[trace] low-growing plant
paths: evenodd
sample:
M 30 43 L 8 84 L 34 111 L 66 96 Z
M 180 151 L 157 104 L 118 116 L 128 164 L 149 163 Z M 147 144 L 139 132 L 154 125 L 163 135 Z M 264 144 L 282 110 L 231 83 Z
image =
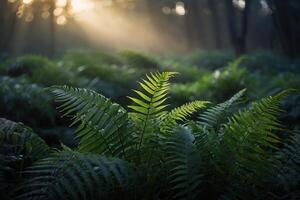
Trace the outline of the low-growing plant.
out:
M 55 119 L 57 115 L 56 111 L 52 105 L 52 96 L 42 90 L 44 88 L 37 84 L 31 84 L 28 80 L 23 78 L 19 79 L 9 78 L 11 77 L 2 76 L 4 77 L 0 77 L 0 116 L 6 118 L 16 121 L 21 121 L 34 127 L 47 125 L 48 126 L 54 125 Z
M 198 51 L 189 55 L 184 58 L 184 63 L 190 63 L 191 65 L 195 65 L 199 67 L 200 68 L 202 68 L 213 71 L 215 70 L 226 66 L 235 59 L 234 53 L 230 51 L 216 51 L 204 52 Z
M 33 55 L 26 55 L 16 59 L 12 59 L 4 63 L 4 74 L 13 77 L 19 77 L 24 76 L 28 78 L 31 82 L 48 86 L 59 84 L 69 84 L 73 85 L 76 74 L 72 71 L 67 68 L 61 66 L 45 57 L 41 56 Z
M 62 59 L 62 61 L 64 65 L 78 67 L 86 65 L 117 65 L 121 66 L 123 64 L 121 58 L 117 55 L 115 55 L 111 53 L 107 53 L 99 51 L 78 50 L 77 50 L 71 50 L 66 53 Z
M 287 155 L 293 155 L 299 145 L 298 137 L 293 137 L 284 149 L 280 150 L 281 140 L 275 133 L 283 128 L 277 119 L 281 112 L 280 107 L 281 101 L 289 95 L 291 91 L 284 91 L 253 103 L 250 107 L 236 111 L 232 110 L 244 94 L 246 90 L 242 90 L 223 103 L 210 107 L 200 114 L 198 120 L 188 121 L 189 117 L 210 104 L 206 101 L 194 101 L 168 111 L 168 93 L 170 85 L 169 80 L 177 73 L 171 72 L 159 72 L 149 74 L 139 84 L 142 89 L 134 90 L 135 97 L 127 97 L 133 102 L 128 107 L 130 111 L 91 90 L 61 86 L 54 86 L 49 89 L 55 96 L 56 101 L 62 105 L 58 107 L 65 116 L 70 116 L 73 120 L 72 126 L 77 124 L 77 138 L 80 144 L 72 150 L 64 146 L 62 151 L 58 151 L 40 160 L 25 170 L 24 174 L 29 175 L 17 189 L 13 193 L 14 199 L 137 199 L 277 199 L 273 196 L 283 195 L 293 190 L 299 183 L 299 178 L 293 179 L 293 183 L 289 182 L 284 172 L 288 171 L 289 176 L 295 172 L 299 171 L 299 157 L 290 160 Z M 277 195 L 276 188 L 281 183 L 292 188 Z M 297 193 L 293 193 L 293 197 L 298 197 Z
M 21 123 L 16 123 L 5 119 L 0 117 L 0 159 L 1 157 L 0 166 L 0 195 L 1 199 L 9 199 L 10 192 L 12 192 L 22 180 L 24 176 L 23 171 L 34 162 L 40 159 L 47 157 L 50 152 L 49 148 L 42 139 L 29 128 Z
M 124 63 L 130 67 L 140 69 L 152 70 L 159 69 L 160 67 L 160 65 L 154 58 L 150 57 L 138 52 L 130 50 L 125 50 L 119 53 L 124 60 Z
M 241 60 L 237 60 L 233 62 L 228 64 L 225 68 L 216 70 L 212 73 L 206 73 L 201 76 L 197 81 L 189 83 L 181 84 L 183 83 L 174 84 L 171 90 L 172 96 L 179 102 L 185 102 L 188 100 L 190 100 L 202 98 L 210 100 L 216 102 L 220 102 L 224 101 L 237 92 L 242 89 L 246 87 L 247 76 L 249 72 L 243 67 L 239 66 Z

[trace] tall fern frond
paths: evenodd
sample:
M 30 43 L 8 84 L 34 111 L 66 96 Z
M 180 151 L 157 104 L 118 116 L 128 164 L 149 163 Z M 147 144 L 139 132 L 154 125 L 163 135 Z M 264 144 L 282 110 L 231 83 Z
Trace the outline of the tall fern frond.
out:
M 224 160 L 224 150 L 220 146 L 221 137 L 220 132 L 220 128 L 227 122 L 230 115 L 228 110 L 230 110 L 244 94 L 246 90 L 244 88 L 229 99 L 229 100 L 207 109 L 207 110 L 200 114 L 196 123 L 190 123 L 190 126 L 193 130 L 196 140 L 196 144 L 201 153 L 202 157 L 206 159 L 206 163 L 207 167 L 212 169 L 212 165 L 216 167 L 218 162 Z M 221 168 L 217 168 L 214 174 L 222 173 L 219 176 L 223 173 L 225 173 Z
M 245 110 L 234 115 L 230 118 L 228 123 L 224 125 L 224 128 L 221 133 L 222 137 L 220 142 L 224 152 L 227 152 L 230 156 L 227 161 L 235 167 L 232 168 L 231 175 L 243 174 L 243 180 L 247 182 L 260 182 L 260 177 L 267 176 L 271 172 L 273 164 L 271 157 L 271 153 L 268 149 L 275 149 L 279 139 L 273 132 L 283 129 L 281 125 L 277 119 L 282 111 L 281 111 L 279 107 L 283 99 L 287 97 L 290 93 L 290 91 L 284 91 L 274 96 L 268 97 L 253 103 L 251 108 Z
M 121 199 L 124 192 L 129 192 L 131 183 L 131 170 L 128 164 L 122 160 L 95 155 L 85 154 L 70 151 L 66 151 L 54 154 L 50 157 L 39 161 L 24 172 L 24 173 L 31 178 L 26 181 L 17 189 L 15 199 L 45 200 L 56 199 L 84 200 L 103 199 Z
M 246 90 L 245 88 L 237 93 L 228 100 L 222 103 L 208 109 L 206 111 L 199 115 L 199 123 L 204 127 L 209 129 L 214 128 L 222 123 L 222 120 L 227 117 L 226 115 L 228 111 L 244 94 Z
M 174 199 L 198 199 L 199 194 L 200 192 L 199 187 L 201 183 L 202 179 L 201 180 L 202 174 L 200 173 L 201 167 L 201 158 L 194 144 L 193 145 L 194 138 L 189 129 L 181 127 L 174 134 L 170 135 L 169 141 L 166 144 L 166 162 L 168 169 L 169 173 L 168 177 L 172 195 Z
M 131 117 L 135 120 L 138 127 L 138 148 L 139 150 L 142 144 L 146 132 L 150 137 L 154 130 L 152 129 L 157 126 L 156 122 L 158 118 L 162 116 L 165 112 L 162 110 L 168 105 L 164 102 L 167 100 L 167 96 L 169 89 L 169 79 L 175 75 L 175 72 L 159 72 L 155 73 L 151 73 L 150 75 L 146 75 L 146 79 L 143 79 L 139 84 L 144 91 L 133 90 L 140 98 L 127 97 L 133 101 L 133 105 L 127 106 L 132 109 Z
M 115 156 L 120 154 L 124 156 L 129 139 L 126 129 L 128 118 L 126 110 L 119 105 L 110 101 L 109 99 L 91 90 L 85 89 L 75 88 L 64 86 L 57 86 L 49 88 L 55 96 L 57 101 L 62 104 L 59 108 L 64 114 L 63 116 L 70 115 L 74 116 L 72 125 L 81 122 L 77 129 L 77 136 L 80 140 L 80 144 L 78 150 L 82 152 L 105 153 Z
M 194 113 L 201 109 L 205 107 L 209 102 L 196 100 L 196 101 L 191 102 L 183 105 L 179 107 L 175 108 L 168 113 L 164 116 L 163 115 L 162 121 L 160 125 L 160 129 L 161 133 L 167 133 L 171 131 L 177 123 L 178 122 L 183 122 Z

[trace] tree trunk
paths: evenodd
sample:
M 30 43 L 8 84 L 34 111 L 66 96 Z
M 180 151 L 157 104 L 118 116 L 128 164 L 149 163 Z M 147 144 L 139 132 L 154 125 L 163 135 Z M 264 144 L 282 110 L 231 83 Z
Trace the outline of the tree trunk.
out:
M 245 0 L 245 7 L 243 11 L 242 10 L 242 15 L 241 26 L 240 24 L 241 29 L 239 32 L 236 19 L 237 17 L 236 13 L 232 0 L 225 0 L 225 4 L 227 17 L 228 27 L 229 25 L 230 36 L 231 42 L 234 48 L 236 54 L 239 55 L 246 53 L 246 47 L 249 19 L 250 12 L 251 8 L 251 1 L 253 0 Z
M 229 30 L 229 34 L 231 43 L 233 46 L 236 51 L 237 37 L 237 30 L 236 23 L 237 25 L 235 9 L 233 5 L 232 0 L 225 0 L 224 3 L 224 4 L 226 11 L 227 21 Z
M 8 1 L 0 1 L 0 57 L 2 53 L 2 48 L 4 39 L 5 23 L 4 25 L 5 11 L 8 9 L 5 9 L 7 2 Z
M 293 58 L 297 56 L 298 51 L 297 47 L 297 43 L 295 34 L 297 34 L 293 29 L 293 24 L 292 26 L 289 11 L 288 0 L 283 1 L 281 0 L 273 0 L 272 2 L 274 6 L 273 13 L 273 17 L 279 36 L 280 43 L 284 52 L 290 57 Z
M 8 12 L 10 11 L 8 7 L 8 2 L 6 1 L 0 1 L 0 57 L 1 55 L 1 54 L 5 53 L 4 44 L 6 40 L 6 32 L 7 28 L 6 27 L 8 19 L 7 18 Z
M 56 2 L 52 1 L 51 4 L 49 12 L 50 10 L 50 16 L 49 20 L 50 24 L 50 36 L 49 53 L 50 57 L 53 57 L 55 55 L 56 47 L 56 19 L 54 15 L 55 3 Z
M 1 8 L 1 24 L 1 28 L 0 33 L 1 31 L 0 38 L 1 42 L 0 43 L 0 53 L 4 53 L 9 51 L 9 48 L 12 42 L 13 38 L 15 34 L 15 30 L 17 25 L 17 17 L 16 13 L 20 2 L 16 2 L 18 3 L 14 6 L 9 6 L 7 3 L 3 2 L 2 1 Z
M 220 21 L 218 13 L 219 13 L 218 6 L 215 0 L 208 0 L 208 4 L 209 8 L 211 11 L 212 24 L 213 30 L 212 30 L 214 37 L 214 45 L 216 49 L 221 49 L 222 47 L 222 43 L 221 30 Z
M 251 7 L 251 1 L 253 0 L 245 0 L 245 7 L 243 13 L 242 12 L 241 30 L 240 34 L 237 39 L 236 50 L 237 55 L 245 54 L 247 49 L 246 50 L 248 27 L 249 22 L 249 18 Z
M 186 17 L 185 15 L 186 21 L 187 32 L 188 42 L 188 47 L 191 51 L 192 50 L 196 48 L 203 47 L 205 48 L 205 44 L 200 40 L 205 37 L 203 36 L 201 28 L 202 26 L 203 28 L 201 18 L 199 14 L 200 13 L 199 8 L 199 2 L 194 0 L 187 0 L 185 4 L 185 5 L 187 12 Z

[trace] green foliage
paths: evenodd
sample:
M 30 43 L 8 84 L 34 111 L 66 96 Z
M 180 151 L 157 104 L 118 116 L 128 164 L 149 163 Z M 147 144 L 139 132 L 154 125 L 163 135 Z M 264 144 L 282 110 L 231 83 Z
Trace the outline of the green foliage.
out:
M 206 166 L 205 169 L 212 169 L 212 172 L 205 172 L 205 174 L 212 174 L 215 176 L 207 183 L 209 187 L 213 187 L 214 193 L 223 193 L 230 196 L 239 196 L 246 199 L 245 194 L 255 185 L 257 190 L 261 187 L 268 189 L 263 184 L 275 173 L 274 169 L 276 163 L 272 156 L 272 151 L 277 151 L 277 147 L 280 139 L 274 133 L 282 128 L 277 119 L 281 111 L 279 108 L 280 102 L 291 92 L 285 91 L 274 96 L 265 98 L 257 102 L 253 103 L 251 107 L 234 114 L 225 120 L 219 125 L 211 130 L 206 127 L 212 127 L 219 118 L 220 113 L 226 113 L 226 110 L 222 110 L 222 106 L 218 105 L 212 109 L 208 110 L 206 114 L 201 116 L 200 120 L 200 125 L 194 125 L 196 143 Z M 241 93 L 234 96 L 231 100 L 220 105 L 225 105 L 237 100 Z M 247 198 L 258 198 L 249 194 L 247 194 Z M 223 184 L 227 185 L 225 187 L 217 188 Z M 208 120 L 204 117 L 208 115 L 211 119 Z M 232 195 L 230 190 L 235 191 Z M 238 185 L 243 185 L 242 189 Z
M 63 196 L 70 199 L 89 199 L 108 198 L 112 199 L 120 197 L 120 192 L 125 191 L 128 198 L 131 192 L 135 191 L 136 195 L 144 196 L 140 191 L 141 189 L 135 185 L 136 189 L 128 188 L 130 185 L 130 180 L 144 180 L 148 181 L 150 194 L 154 195 L 152 189 L 155 179 L 151 178 L 149 172 L 153 172 L 152 165 L 141 163 L 141 158 L 154 154 L 153 157 L 157 157 L 156 153 L 153 149 L 153 144 L 148 139 L 147 135 L 154 137 L 157 133 L 153 131 L 149 132 L 147 131 L 158 129 L 153 125 L 162 123 L 169 124 L 165 122 L 163 116 L 166 115 L 168 120 L 175 120 L 171 123 L 177 126 L 176 120 L 181 121 L 185 120 L 188 116 L 204 106 L 205 102 L 193 102 L 176 109 L 169 113 L 166 111 L 161 111 L 167 106 L 165 103 L 169 87 L 169 79 L 177 73 L 169 72 L 158 72 L 148 76 L 140 85 L 145 92 L 135 90 L 140 99 L 131 97 L 130 98 L 136 105 L 128 106 L 134 110 L 128 117 L 126 110 L 103 96 L 91 90 L 73 88 L 65 86 L 59 86 L 51 87 L 50 90 L 55 96 L 57 101 L 63 105 L 59 107 L 65 116 L 70 115 L 73 117 L 73 124 L 80 122 L 77 132 L 80 141 L 78 147 L 75 151 L 61 152 L 40 161 L 32 167 L 25 171 L 30 177 L 17 191 L 17 199 L 31 199 L 37 198 L 46 199 L 59 198 Z M 136 169 L 142 169 L 142 171 L 138 171 L 136 177 L 131 175 L 128 164 L 118 159 L 109 159 L 106 157 L 96 155 L 101 154 L 108 156 L 121 157 L 134 163 Z M 132 158 L 132 153 L 140 157 L 137 160 Z M 160 139 L 156 137 L 156 145 Z M 135 133 L 138 139 L 132 134 Z M 141 148 L 142 145 L 147 148 Z M 100 186 L 101 190 L 97 190 Z
M 134 105 L 127 106 L 133 110 L 131 116 L 136 123 L 139 137 L 139 141 L 138 148 L 140 149 L 143 143 L 143 138 L 153 134 L 154 130 L 152 129 L 158 124 L 156 119 L 161 117 L 167 113 L 163 110 L 167 107 L 166 101 L 169 88 L 169 79 L 177 73 L 171 72 L 164 72 L 160 73 L 151 74 L 151 76 L 147 76 L 147 79 L 139 83 L 142 88 L 143 88 L 144 92 L 136 90 L 133 91 L 140 97 L 138 98 L 129 97 L 134 103 Z
M 186 63 L 172 60 L 168 61 L 167 61 L 162 64 L 162 69 L 165 71 L 176 71 L 181 75 L 173 78 L 175 82 L 184 83 L 191 83 L 196 81 L 200 79 L 199 78 L 207 74 L 209 74 L 212 72 L 208 70 L 203 68 L 200 68 L 194 65 L 190 65 Z
M 276 156 L 278 157 L 280 162 L 277 167 L 276 171 L 277 173 L 275 177 L 274 176 L 272 182 L 276 183 L 276 189 L 273 195 L 276 196 L 284 196 L 284 194 L 288 194 L 288 198 L 292 199 L 296 199 L 299 195 L 298 189 L 300 185 L 300 167 L 299 169 L 300 161 L 300 136 L 299 131 L 294 131 L 290 137 L 286 141 L 283 148 L 280 150 Z
M 182 84 L 176 84 L 171 88 L 172 95 L 177 101 L 181 102 L 185 102 L 188 100 L 192 100 L 196 99 L 203 98 L 217 102 L 221 102 L 227 99 L 234 94 L 247 86 L 245 78 L 249 72 L 244 68 L 240 68 L 239 64 L 242 60 L 236 60 L 224 68 L 216 71 L 211 74 L 205 74 L 201 77 L 200 77 L 198 81 L 190 83 Z
M 0 77 L 0 112 L 2 117 L 9 118 L 16 121 L 21 121 L 25 123 L 35 127 L 39 125 L 43 125 L 47 124 L 49 125 L 54 124 L 56 113 L 55 109 L 51 106 L 52 97 L 43 91 L 43 88 L 36 84 L 32 84 L 28 83 L 25 79 L 14 79 L 7 77 Z
M 101 52 L 74 51 L 69 51 L 58 64 L 74 72 L 78 75 L 76 85 L 80 87 L 87 87 L 94 90 L 99 91 L 104 94 L 111 97 L 119 102 L 125 101 L 126 91 L 135 86 L 135 80 L 144 73 L 143 71 L 136 69 L 126 65 L 123 61 L 119 55 L 115 55 Z
M 189 117 L 194 113 L 196 112 L 205 106 L 208 102 L 196 100 L 197 101 L 195 101 L 188 103 L 185 104 L 179 107 L 175 108 L 169 112 L 169 113 L 164 116 L 163 115 L 163 120 L 161 124 L 160 125 L 160 130 L 162 133 L 166 133 L 171 132 L 174 127 L 176 126 L 177 122 L 185 122 L 187 119 Z
M 48 147 L 43 140 L 36 135 L 32 130 L 21 123 L 16 123 L 9 120 L 3 119 L 5 118 L 0 118 L 1 126 L 0 124 L 1 137 L 0 135 L 2 150 L 2 154 L 4 150 L 5 151 L 9 151 L 13 154 L 23 154 L 23 158 L 24 157 L 30 156 L 32 160 L 36 160 L 44 157 L 47 153 L 49 151 Z
M 107 158 L 97 155 L 83 154 L 70 151 L 62 151 L 62 152 L 54 154 L 47 158 L 40 160 L 24 172 L 30 179 L 26 180 L 21 187 L 17 190 L 15 199 L 68 199 L 77 200 L 87 199 L 91 200 L 95 199 L 119 199 L 123 197 L 122 193 L 130 191 L 131 182 L 131 168 L 127 163 L 121 160 L 112 158 Z
M 44 85 L 49 86 L 55 84 L 62 84 L 64 83 L 73 84 L 73 81 L 75 74 L 71 71 L 66 68 L 56 64 L 56 63 L 51 61 L 45 57 L 33 55 L 27 55 L 19 58 L 15 60 L 10 60 L 6 65 L 6 74 L 15 77 L 24 76 L 24 75 L 28 77 L 30 81 Z
M 51 90 L 55 96 L 57 101 L 62 104 L 59 108 L 65 115 L 62 116 L 73 115 L 74 124 L 81 122 L 77 131 L 77 136 L 80 141 L 78 149 L 79 152 L 103 153 L 104 154 L 114 156 L 121 156 L 120 153 L 124 155 L 128 141 L 126 141 L 126 130 L 124 130 L 124 125 L 126 128 L 127 118 L 127 114 L 124 108 L 123 108 L 117 104 L 113 103 L 108 99 L 101 95 L 93 91 L 85 89 L 80 89 L 65 86 L 61 87 L 52 87 Z M 95 139 L 99 142 L 94 143 Z
M 221 68 L 225 66 L 235 58 L 233 52 L 227 51 L 221 52 L 216 51 L 213 51 L 209 52 L 196 52 L 190 55 L 185 58 L 186 62 L 190 62 L 193 65 L 195 65 L 199 67 L 199 68 L 203 68 L 211 70 L 215 70 Z
M 39 68 L 49 67 L 53 67 L 53 63 L 50 60 L 45 57 L 40 56 L 36 55 L 26 55 L 28 56 L 19 57 L 18 59 L 14 60 L 10 60 L 9 66 L 7 66 L 7 73 L 12 76 L 20 76 L 24 74 L 30 75 L 34 72 L 33 71 Z
M 41 138 L 37 135 L 29 128 L 20 123 L 16 123 L 5 119 L 0 117 L 0 159 L 1 157 L 0 166 L 1 171 L 0 186 L 0 197 L 6 199 L 10 193 L 19 182 L 21 182 L 23 176 L 22 172 L 26 167 L 31 165 L 35 161 L 39 159 L 43 158 L 47 156 L 49 152 L 49 148 Z
M 108 53 L 103 52 L 99 52 L 83 50 L 71 50 L 73 51 L 69 51 L 64 55 L 63 60 L 64 64 L 69 65 L 73 65 L 77 67 L 93 64 L 96 65 L 121 65 L 122 63 L 121 58 L 115 55 Z
M 250 107 L 232 115 L 228 110 L 244 95 L 245 90 L 240 91 L 229 100 L 205 111 L 199 118 L 198 124 L 191 123 L 191 129 L 178 127 L 178 122 L 184 122 L 186 118 L 204 106 L 207 102 L 195 101 L 174 109 L 170 112 L 165 110 L 169 85 L 169 79 L 176 73 L 168 72 L 149 74 L 139 83 L 142 90 L 134 90 L 138 97 L 129 97 L 134 104 L 129 106 L 132 110 L 128 118 L 124 109 L 98 94 L 88 90 L 63 87 L 55 87 L 51 89 L 63 104 L 62 109 L 66 116 L 75 112 L 74 122 L 82 121 L 79 130 L 87 134 L 88 142 L 86 146 L 91 147 L 84 152 L 93 152 L 93 147 L 103 148 L 98 153 L 120 157 L 127 160 L 136 166 L 138 176 L 133 179 L 147 181 L 145 187 L 152 187 L 157 182 L 163 182 L 167 181 L 168 185 L 165 189 L 170 193 L 166 195 L 175 199 L 196 199 L 201 196 L 211 198 L 215 195 L 232 198 L 241 197 L 254 189 L 258 192 L 264 181 L 268 181 L 275 171 L 276 161 L 272 155 L 272 151 L 276 151 L 280 139 L 274 133 L 282 128 L 277 119 L 280 113 L 279 106 L 281 102 L 290 92 L 288 91 L 280 93 L 272 97 L 265 98 L 255 103 Z M 106 144 L 102 137 L 107 131 L 107 127 L 111 131 Z M 109 153 L 110 149 L 115 149 L 119 147 L 123 153 Z M 165 177 L 151 177 L 152 173 L 165 174 Z M 129 134 L 122 134 L 114 131 L 120 127 L 125 129 L 120 132 Z M 155 191 L 144 192 L 148 195 L 155 195 Z M 258 197 L 254 194 L 247 197 Z M 84 138 L 80 137 L 81 141 L 85 142 Z M 120 141 L 124 142 L 122 147 Z M 136 178 L 141 176 L 146 178 Z M 241 189 L 239 185 L 244 185 Z
M 299 88 L 297 70 L 281 73 L 285 64 L 289 71 L 297 64 L 271 55 L 250 55 L 232 60 L 229 55 L 211 56 L 206 63 L 199 58 L 199 62 L 174 58 L 168 62 L 160 62 L 159 68 L 169 71 L 178 70 L 183 76 L 174 77 L 178 73 L 168 72 L 149 72 L 147 76 L 136 84 L 135 80 L 142 73 L 156 69 L 144 57 L 133 53 L 128 56 L 120 54 L 116 55 L 103 53 L 83 52 L 68 52 L 60 61 L 54 62 L 40 57 L 28 59 L 25 63 L 27 67 L 13 78 L 4 76 L 0 77 L 0 111 L 2 116 L 29 124 L 35 128 L 41 126 L 56 126 L 51 130 L 44 130 L 43 139 L 46 134 L 51 138 L 56 135 L 63 144 L 58 146 L 60 150 L 53 154 L 43 153 L 43 148 L 37 148 L 34 144 L 44 144 L 42 140 L 28 130 L 22 132 L 15 130 L 13 134 L 1 134 L 1 155 L 7 158 L 0 160 L 0 184 L 1 191 L 10 191 L 21 182 L 20 186 L 11 193 L 3 193 L 7 199 L 12 194 L 20 199 L 119 199 L 268 199 L 299 198 L 299 163 L 297 155 L 299 147 L 299 133 L 290 136 L 280 123 L 279 119 L 289 128 L 297 127 L 299 116 L 298 106 L 299 95 L 292 95 L 286 98 L 290 91 L 278 92 L 290 88 Z M 72 86 L 54 86 L 49 88 L 56 100 L 63 115 L 68 117 L 58 123 L 51 103 L 52 97 L 47 95 L 41 86 L 53 84 L 67 84 Z M 66 139 L 74 142 L 71 149 L 60 134 L 71 117 L 72 126 L 76 125 L 76 138 Z M 221 103 L 206 109 L 196 118 L 196 113 L 206 107 L 208 102 L 197 99 L 205 99 Z M 129 87 L 140 86 L 126 100 L 130 102 L 127 110 L 125 98 Z M 9 61 L 1 64 L 1 74 L 8 74 Z M 25 153 L 26 161 L 23 167 L 19 165 Z M 250 98 L 242 104 L 238 104 L 244 96 Z M 174 86 L 170 85 L 171 77 L 177 82 Z M 257 100 L 248 107 L 244 106 L 253 100 Z M 34 78 L 36 72 L 40 76 L 40 80 Z M 169 89 L 174 101 L 169 100 Z M 111 95 L 113 100 L 108 99 L 103 95 Z M 61 73 L 64 78 L 54 79 Z M 19 145 L 23 141 L 28 141 L 25 146 Z M 269 66 L 274 66 L 274 70 L 269 72 Z M 47 76 L 48 70 L 55 71 Z M 71 77 L 71 82 L 66 81 L 67 77 Z M 39 66 L 49 66 L 47 70 Z M 112 101 L 122 102 L 122 106 Z M 260 99 L 267 94 L 272 96 Z M 43 157 L 32 165 L 41 155 Z M 100 95 L 92 90 L 101 91 Z M 61 69 L 69 74 L 65 76 Z M 281 108 L 289 112 L 282 113 Z M 248 88 L 246 93 L 242 88 Z M 90 89 L 75 88 L 85 87 Z
M 208 129 L 212 129 L 215 128 L 224 122 L 224 118 L 226 118 L 227 117 L 231 107 L 243 96 L 246 90 L 244 89 L 243 89 L 236 94 L 227 101 L 226 101 L 208 109 L 199 116 L 199 120 L 201 125 Z
M 202 163 L 201 156 L 198 154 L 196 146 L 194 143 L 194 138 L 192 134 L 189 129 L 184 128 L 180 127 L 175 131 L 173 136 L 170 138 L 166 144 L 166 164 L 169 170 L 168 176 L 172 199 L 198 199 L 199 195 L 201 192 L 201 184 L 202 180 L 201 167 Z
M 291 65 L 290 61 L 286 58 L 280 55 L 276 55 L 276 54 L 269 52 L 262 51 L 241 57 L 243 58 L 242 65 L 252 71 L 261 71 L 265 73 L 275 73 L 279 71 L 288 71 L 293 70 L 294 66 Z
M 124 60 L 125 64 L 126 64 L 130 67 L 131 67 L 139 69 L 139 68 L 144 69 L 151 70 L 155 69 L 159 69 L 159 63 L 153 58 L 147 56 L 141 53 L 134 51 L 130 50 L 126 50 L 119 53 Z

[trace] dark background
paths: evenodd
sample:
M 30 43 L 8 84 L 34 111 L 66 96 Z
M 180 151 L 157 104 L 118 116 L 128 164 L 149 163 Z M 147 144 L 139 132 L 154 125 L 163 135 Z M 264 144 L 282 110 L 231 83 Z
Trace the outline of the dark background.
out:
M 178 1 L 170 0 L 72 0 L 77 2 L 77 7 L 81 8 L 77 13 L 68 14 L 73 5 L 71 0 L 62 1 L 60 6 L 55 0 L 0 0 L 0 51 L 2 56 L 19 55 L 33 53 L 51 56 L 60 55 L 68 49 L 79 48 L 91 48 L 109 50 L 118 50 L 126 48 L 142 50 L 149 52 L 169 54 L 184 53 L 198 49 L 203 51 L 208 50 L 217 50 L 232 49 L 238 54 L 248 53 L 259 49 L 270 50 L 282 53 L 294 59 L 299 53 L 300 30 L 300 1 L 296 0 L 185 0 Z M 66 17 L 66 21 L 59 25 L 57 21 L 60 16 Z M 56 8 L 62 8 L 63 13 L 53 14 Z M 89 6 L 85 9 L 87 1 Z

